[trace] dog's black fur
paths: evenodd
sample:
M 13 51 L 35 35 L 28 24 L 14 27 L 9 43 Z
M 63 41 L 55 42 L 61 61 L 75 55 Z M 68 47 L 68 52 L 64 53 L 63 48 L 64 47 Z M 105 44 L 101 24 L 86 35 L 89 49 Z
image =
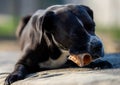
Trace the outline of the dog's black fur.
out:
M 22 57 L 17 63 L 13 72 L 7 77 L 5 81 L 5 85 L 9 85 L 14 82 L 18 80 L 24 79 L 26 75 L 36 72 L 44 70 L 49 69 L 64 67 L 74 65 L 76 65 L 67 59 L 67 55 L 68 57 L 71 53 L 76 55 L 82 53 L 90 53 L 94 59 L 98 58 L 100 56 L 102 57 L 104 54 L 103 46 L 101 41 L 95 34 L 95 23 L 93 19 L 93 12 L 89 7 L 81 5 L 55 5 L 50 7 L 49 7 L 45 10 L 39 10 L 31 16 L 24 17 L 21 21 L 18 27 L 17 32 L 17 36 L 19 39 L 21 44 L 22 54 L 23 52 Z M 104 64 L 106 65 L 106 63 L 103 63 L 102 66 L 99 62 L 94 65 L 99 67 L 99 65 L 104 68 Z M 94 68 L 93 62 L 92 62 L 89 67 Z M 110 63 L 107 63 L 108 67 L 110 67 Z

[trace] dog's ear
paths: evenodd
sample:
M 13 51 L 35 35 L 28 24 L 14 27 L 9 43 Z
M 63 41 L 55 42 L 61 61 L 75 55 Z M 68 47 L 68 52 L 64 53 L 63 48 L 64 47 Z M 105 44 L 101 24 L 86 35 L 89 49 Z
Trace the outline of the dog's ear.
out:
M 54 12 L 50 11 L 49 11 L 45 14 L 43 22 L 43 26 L 42 24 L 44 30 L 47 32 L 52 32 L 54 30 L 55 26 L 55 22 L 56 16 Z
M 31 17 L 31 15 L 26 15 L 28 16 L 23 17 L 18 24 L 17 31 L 16 32 L 16 36 L 19 38 L 21 36 L 22 32 L 24 29 L 24 28 L 30 19 Z
M 40 15 L 33 15 L 31 20 L 30 23 L 31 21 L 31 26 L 29 27 L 32 27 L 30 30 L 29 36 L 32 44 L 33 45 L 35 46 L 38 42 L 40 45 L 44 32 L 46 31 L 47 32 L 51 32 L 53 29 L 54 21 L 53 23 L 55 15 L 54 12 L 50 11 L 46 11 L 48 12 L 43 13 Z
M 37 45 L 39 43 L 40 44 L 42 40 L 43 35 L 45 31 L 49 32 L 53 29 L 53 25 L 54 17 L 54 15 L 55 17 L 54 12 L 48 11 L 46 12 L 44 12 L 39 15 L 40 14 L 34 14 L 29 21 L 28 26 L 27 24 L 27 28 L 28 28 L 30 29 L 26 31 L 24 35 L 26 36 L 30 44 L 30 48 L 31 46 L 33 50 Z M 23 30 L 25 25 L 22 25 L 21 28 Z M 21 32 L 20 30 L 19 32 Z
M 95 23 L 93 19 L 94 19 L 93 14 L 93 12 L 89 7 L 81 5 L 77 5 L 72 11 L 82 22 L 84 26 L 84 28 L 85 28 L 88 33 L 89 31 L 89 33 L 94 35 L 95 31 Z
M 83 8 L 86 9 L 87 13 L 89 14 L 92 19 L 94 19 L 94 17 L 92 9 L 88 8 L 90 7 L 84 6 L 82 5 Z
M 94 15 L 92 9 L 90 9 L 89 7 L 85 6 L 82 5 L 82 6 L 86 11 L 87 12 L 90 18 L 89 17 L 87 21 L 89 21 L 85 24 L 85 27 L 88 32 L 92 34 L 95 35 L 94 33 L 95 33 L 95 22 L 94 22 Z M 91 19 L 90 19 L 91 18 Z

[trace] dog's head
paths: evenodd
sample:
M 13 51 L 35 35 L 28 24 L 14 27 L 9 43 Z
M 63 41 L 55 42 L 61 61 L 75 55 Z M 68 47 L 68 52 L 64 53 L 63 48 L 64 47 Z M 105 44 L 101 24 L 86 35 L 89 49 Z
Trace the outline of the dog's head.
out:
M 66 7 L 62 7 L 52 12 L 48 12 L 46 15 L 45 19 L 45 23 L 43 25 L 44 28 L 53 35 L 53 39 L 56 44 L 62 49 L 66 49 L 69 50 L 70 54 L 75 54 L 86 53 L 86 52 L 91 54 L 93 57 L 93 59 L 97 58 L 104 55 L 104 51 L 102 43 L 100 39 L 96 36 L 95 31 L 95 24 L 93 20 L 93 14 L 92 10 L 87 7 L 83 6 L 68 6 Z
M 44 32 L 48 33 L 52 35 L 52 39 L 55 44 L 62 49 L 69 50 L 70 55 L 71 54 L 75 54 L 76 55 L 82 53 L 90 53 L 93 57 L 93 59 L 95 59 L 101 56 L 101 58 L 104 54 L 104 51 L 102 43 L 100 39 L 96 36 L 95 31 L 95 23 L 93 19 L 93 13 L 91 9 L 85 6 L 67 5 L 65 6 L 55 6 L 47 9 L 46 13 L 42 16 L 40 15 L 39 17 L 39 10 L 32 18 L 32 22 L 31 22 L 33 27 L 37 29 L 34 30 L 38 32 L 33 34 L 35 34 L 34 37 L 39 31 L 40 35 L 39 33 L 40 38 L 39 36 L 38 40 L 39 38 L 41 43 L 42 34 L 43 36 Z

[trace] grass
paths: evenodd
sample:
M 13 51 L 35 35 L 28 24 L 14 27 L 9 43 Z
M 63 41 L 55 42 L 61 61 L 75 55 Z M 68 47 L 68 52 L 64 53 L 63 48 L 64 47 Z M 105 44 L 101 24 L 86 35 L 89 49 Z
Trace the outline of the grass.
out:
M 98 27 L 96 30 L 97 32 L 103 34 L 103 35 L 107 35 L 111 36 L 114 40 L 120 42 L 120 28 L 118 27 L 113 26 L 111 27 L 107 28 L 109 27 Z
M 13 37 L 15 35 L 16 25 L 16 20 L 18 19 L 11 17 L 10 19 L 6 20 L 1 24 L 0 25 L 0 37 L 9 37 L 7 36 L 11 37 L 9 36 Z
M 6 26 L 0 26 L 0 36 L 13 36 L 14 34 L 14 30 L 15 32 L 14 26 L 6 24 L 8 25 Z

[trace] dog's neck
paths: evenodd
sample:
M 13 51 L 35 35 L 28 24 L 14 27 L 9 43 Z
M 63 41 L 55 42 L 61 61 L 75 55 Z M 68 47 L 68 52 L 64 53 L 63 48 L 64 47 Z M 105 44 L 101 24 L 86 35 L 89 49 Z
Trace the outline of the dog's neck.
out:
M 62 50 L 68 51 L 66 50 L 69 50 L 62 45 L 63 44 L 57 43 L 57 42 L 52 34 L 52 39 L 56 45 L 56 46 Z
M 43 39 L 44 37 L 45 41 L 47 44 L 49 50 L 49 54 L 52 59 L 56 59 L 60 57 L 62 54 L 67 52 L 69 50 L 64 49 L 58 46 L 61 46 L 57 44 L 57 43 L 51 34 L 47 33 L 44 33 Z M 68 53 L 67 54 L 68 56 Z
M 61 66 L 67 62 L 67 57 L 69 54 L 69 52 L 65 50 L 58 48 L 57 46 L 52 39 L 51 35 L 47 34 L 44 34 L 44 36 L 42 38 L 44 42 L 41 43 L 44 45 L 48 45 L 47 46 L 47 48 L 44 48 L 49 50 L 48 54 L 49 52 L 49 55 L 46 61 L 44 61 L 40 63 L 39 64 L 40 67 L 43 68 L 57 68 Z M 45 47 L 46 47 L 46 46 L 43 46 Z M 47 44 L 44 44 L 45 43 Z

